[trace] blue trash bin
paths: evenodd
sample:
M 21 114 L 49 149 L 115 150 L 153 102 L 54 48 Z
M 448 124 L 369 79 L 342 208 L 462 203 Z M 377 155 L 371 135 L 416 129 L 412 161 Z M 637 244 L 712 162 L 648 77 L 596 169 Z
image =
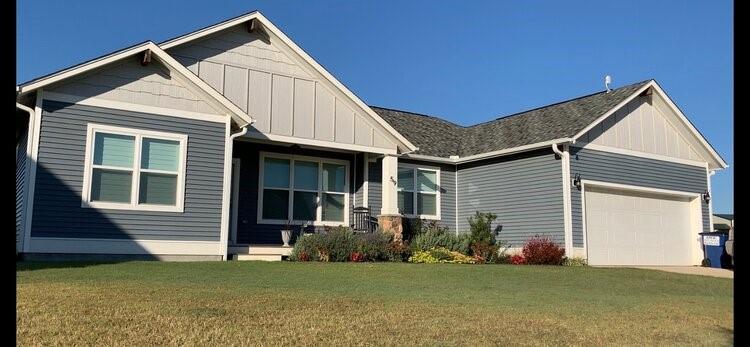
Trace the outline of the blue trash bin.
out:
M 705 233 L 700 233 L 704 250 L 704 265 L 713 268 L 729 268 L 731 265 L 729 261 L 730 257 L 726 252 L 725 243 L 728 238 L 728 233 L 720 232 L 703 232 Z

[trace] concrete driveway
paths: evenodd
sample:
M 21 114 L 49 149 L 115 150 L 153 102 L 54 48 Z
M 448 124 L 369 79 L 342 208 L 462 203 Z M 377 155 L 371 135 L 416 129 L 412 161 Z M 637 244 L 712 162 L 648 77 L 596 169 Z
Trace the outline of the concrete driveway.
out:
M 706 267 L 694 266 L 663 266 L 661 267 L 635 267 L 635 268 L 655 270 L 678 273 L 687 274 L 708 276 L 733 279 L 733 270 Z

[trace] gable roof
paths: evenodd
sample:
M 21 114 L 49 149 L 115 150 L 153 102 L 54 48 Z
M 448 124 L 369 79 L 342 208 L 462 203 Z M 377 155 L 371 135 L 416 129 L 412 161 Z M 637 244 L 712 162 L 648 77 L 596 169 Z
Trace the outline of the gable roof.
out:
M 252 118 L 226 98 L 194 74 L 151 41 L 145 42 L 111 53 L 53 73 L 28 81 L 17 86 L 17 98 L 49 85 L 87 72 L 111 63 L 116 62 L 146 51 L 151 51 L 152 56 L 167 67 L 170 71 L 176 73 L 180 80 L 190 85 L 197 91 L 214 107 L 225 112 L 240 126 L 244 126 L 253 122 Z
M 299 56 L 307 63 L 327 81 L 340 91 L 377 123 L 384 128 L 389 135 L 404 149 L 409 152 L 418 150 L 418 148 L 406 137 L 399 132 L 388 122 L 383 119 L 350 90 L 340 82 L 328 71 L 287 36 L 277 27 L 258 11 L 253 11 L 246 14 L 209 26 L 175 38 L 167 40 L 159 44 L 165 51 L 188 42 L 194 41 L 225 29 L 251 21 L 256 21 L 261 24 L 263 28 L 278 38 L 296 54 Z
M 377 107 L 372 107 L 399 131 L 405 134 L 421 149 L 414 154 L 446 158 L 457 156 L 465 160 L 469 157 L 479 157 L 489 153 L 507 152 L 519 148 L 530 148 L 537 144 L 561 143 L 565 142 L 574 143 L 579 137 L 598 124 L 618 109 L 651 87 L 663 96 L 670 106 L 674 105 L 653 78 L 614 89 L 609 92 L 603 91 L 514 114 L 476 125 L 465 127 L 431 116 Z M 680 117 L 720 166 L 727 167 L 723 160 L 677 108 L 673 106 Z

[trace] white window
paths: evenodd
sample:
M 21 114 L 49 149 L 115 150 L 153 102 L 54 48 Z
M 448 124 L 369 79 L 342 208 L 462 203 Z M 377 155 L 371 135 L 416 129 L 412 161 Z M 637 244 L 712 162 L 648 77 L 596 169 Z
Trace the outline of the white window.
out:
M 349 164 L 347 161 L 310 157 L 265 153 L 261 153 L 260 157 L 258 207 L 258 214 L 257 223 L 262 224 L 283 224 L 291 220 L 293 224 L 311 223 L 313 225 L 348 225 L 349 200 L 348 185 Z
M 416 217 L 424 219 L 440 219 L 440 181 L 439 183 L 440 172 L 439 168 L 418 166 L 409 164 L 399 164 L 398 173 L 398 206 L 400 213 L 408 217 Z
M 184 212 L 184 190 L 187 135 L 158 132 L 93 124 L 89 124 L 87 134 L 82 202 L 83 207 L 156 211 Z

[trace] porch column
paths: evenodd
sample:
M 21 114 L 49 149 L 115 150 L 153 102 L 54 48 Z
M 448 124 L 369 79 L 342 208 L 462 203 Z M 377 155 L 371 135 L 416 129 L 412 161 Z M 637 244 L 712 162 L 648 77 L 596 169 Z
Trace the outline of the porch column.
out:
M 386 155 L 382 161 L 382 198 L 381 213 L 378 219 L 380 227 L 385 231 L 393 232 L 397 241 L 401 241 L 403 229 L 402 224 L 402 217 L 399 213 L 398 209 L 397 194 L 398 166 L 398 157 L 391 155 Z

